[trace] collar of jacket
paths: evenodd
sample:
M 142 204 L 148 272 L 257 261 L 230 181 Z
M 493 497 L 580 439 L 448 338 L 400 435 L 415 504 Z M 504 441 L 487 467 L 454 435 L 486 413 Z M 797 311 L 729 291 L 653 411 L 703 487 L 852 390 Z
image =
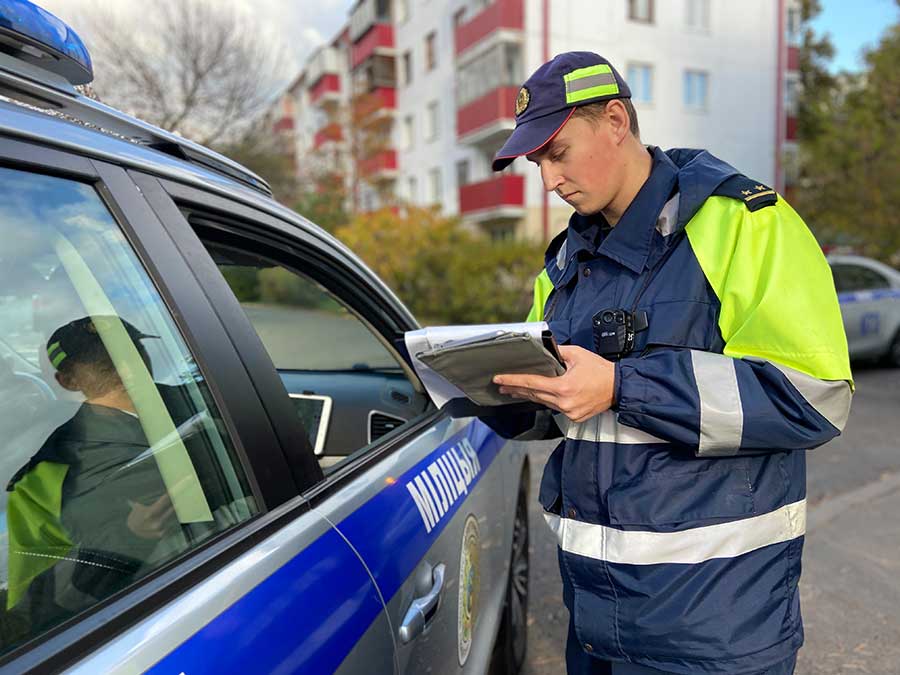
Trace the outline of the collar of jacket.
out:
M 569 282 L 577 270 L 576 262 L 579 252 L 584 251 L 591 255 L 602 255 L 639 274 L 645 269 L 651 252 L 657 219 L 665 204 L 675 192 L 679 192 L 679 204 L 676 230 L 683 227 L 721 183 L 740 172 L 704 150 L 684 149 L 673 149 L 664 152 L 659 147 L 647 146 L 653 161 L 650 175 L 616 226 L 604 237 L 597 236 L 599 230 L 608 225 L 601 213 L 588 216 L 572 213 L 568 227 L 552 240 L 545 254 L 545 268 L 555 288 L 561 288 Z

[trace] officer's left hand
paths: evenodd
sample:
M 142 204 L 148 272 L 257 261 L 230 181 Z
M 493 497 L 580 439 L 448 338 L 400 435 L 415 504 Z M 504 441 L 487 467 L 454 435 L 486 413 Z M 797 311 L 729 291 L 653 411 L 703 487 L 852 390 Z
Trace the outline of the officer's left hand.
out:
M 558 377 L 518 374 L 502 374 L 494 376 L 493 383 L 500 385 L 500 393 L 541 403 L 564 414 L 577 424 L 609 409 L 614 402 L 614 364 L 594 353 L 578 346 L 563 346 L 558 349 L 567 366 L 566 373 Z

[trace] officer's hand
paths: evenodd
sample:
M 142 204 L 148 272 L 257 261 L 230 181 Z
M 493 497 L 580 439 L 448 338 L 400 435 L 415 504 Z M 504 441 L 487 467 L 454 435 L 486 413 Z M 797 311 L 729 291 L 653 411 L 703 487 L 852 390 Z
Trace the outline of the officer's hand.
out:
M 575 346 L 562 346 L 559 351 L 567 366 L 567 372 L 559 377 L 546 377 L 537 375 L 507 374 L 495 375 L 493 383 L 500 385 L 500 392 L 511 396 L 541 403 L 564 414 L 577 424 L 609 409 L 614 402 L 614 364 L 591 351 Z
M 127 518 L 127 527 L 137 536 L 143 539 L 161 539 L 170 527 L 174 519 L 174 508 L 168 494 L 164 494 L 158 499 L 149 505 L 129 500 L 130 512 Z

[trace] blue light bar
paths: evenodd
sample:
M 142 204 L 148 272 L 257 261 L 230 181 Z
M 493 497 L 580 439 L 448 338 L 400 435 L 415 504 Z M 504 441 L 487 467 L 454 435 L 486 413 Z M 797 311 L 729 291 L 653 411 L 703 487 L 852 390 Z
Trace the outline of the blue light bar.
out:
M 50 13 L 27 0 L 0 0 L 0 50 L 8 52 L 12 49 L 15 57 L 61 76 L 73 85 L 86 84 L 93 80 L 92 62 L 88 51 L 79 36 L 65 23 Z

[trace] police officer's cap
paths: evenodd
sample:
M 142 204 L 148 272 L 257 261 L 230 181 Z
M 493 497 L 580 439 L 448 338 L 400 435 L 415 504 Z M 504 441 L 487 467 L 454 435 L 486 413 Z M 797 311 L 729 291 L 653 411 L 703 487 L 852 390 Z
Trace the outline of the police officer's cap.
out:
M 626 83 L 607 60 L 593 52 L 567 52 L 557 56 L 540 67 L 525 83 L 518 93 L 515 112 L 516 126 L 510 137 L 494 157 L 492 167 L 495 172 L 506 168 L 516 157 L 533 153 L 545 146 L 563 127 L 578 106 L 620 98 L 631 98 L 631 93 Z
M 127 321 L 115 316 L 98 315 L 74 320 L 55 330 L 47 341 L 47 354 L 52 365 L 58 369 L 65 360 L 69 359 L 73 362 L 93 362 L 108 355 L 106 349 L 98 332 L 112 326 L 114 322 L 120 322 L 134 343 L 146 338 L 155 338 L 159 336 L 145 334 Z

